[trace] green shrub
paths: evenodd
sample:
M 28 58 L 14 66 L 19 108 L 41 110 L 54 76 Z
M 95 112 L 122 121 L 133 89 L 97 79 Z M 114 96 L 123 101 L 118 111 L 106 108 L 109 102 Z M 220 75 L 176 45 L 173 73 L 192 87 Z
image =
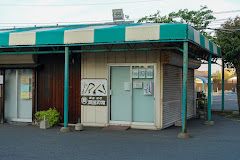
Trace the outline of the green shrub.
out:
M 228 118 L 233 118 L 235 116 L 233 114 L 229 114 L 225 116 Z
M 44 116 L 45 114 L 45 119 L 49 121 L 49 124 L 51 127 L 59 123 L 61 119 L 60 112 L 57 111 L 56 108 L 52 109 L 51 107 L 49 110 L 45 111 L 39 111 L 35 113 L 35 116 L 38 121 L 44 120 Z

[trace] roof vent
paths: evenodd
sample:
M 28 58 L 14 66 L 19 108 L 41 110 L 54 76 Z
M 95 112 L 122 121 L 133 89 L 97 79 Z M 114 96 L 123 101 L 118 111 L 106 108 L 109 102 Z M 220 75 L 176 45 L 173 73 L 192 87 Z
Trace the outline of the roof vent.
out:
M 113 21 L 124 21 L 124 18 L 123 9 L 112 9 Z

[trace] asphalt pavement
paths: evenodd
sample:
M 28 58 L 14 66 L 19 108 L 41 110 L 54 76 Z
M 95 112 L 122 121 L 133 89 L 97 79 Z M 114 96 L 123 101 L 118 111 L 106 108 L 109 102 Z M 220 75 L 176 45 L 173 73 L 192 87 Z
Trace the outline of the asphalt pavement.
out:
M 103 131 L 102 128 L 94 128 L 88 127 L 83 131 L 80 132 L 74 131 L 67 133 L 60 133 L 60 127 L 55 127 L 45 130 L 41 130 L 36 126 L 21 124 L 0 124 L 0 160 L 69 160 L 67 159 L 78 160 L 106 160 L 123 160 L 127 159 L 132 160 L 149 160 L 153 159 L 170 160 L 214 160 L 212 159 L 224 160 L 228 159 L 235 160 L 239 159 L 240 155 L 239 149 L 240 139 L 240 122 L 235 120 L 225 118 L 218 115 L 213 115 L 212 118 L 215 122 L 215 126 L 207 126 L 203 124 L 204 120 L 193 119 L 188 121 L 188 131 L 193 137 L 189 139 L 178 139 L 177 134 L 181 131 L 181 127 L 170 127 L 166 129 L 158 131 L 146 130 L 135 130 L 131 129 L 126 131 Z

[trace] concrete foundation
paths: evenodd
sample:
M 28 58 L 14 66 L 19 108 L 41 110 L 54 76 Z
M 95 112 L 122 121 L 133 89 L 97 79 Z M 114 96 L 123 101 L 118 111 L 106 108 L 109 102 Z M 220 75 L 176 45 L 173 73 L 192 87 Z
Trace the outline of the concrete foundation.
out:
M 219 115 L 224 116 L 226 116 L 226 113 L 219 113 Z
M 77 123 L 75 126 L 75 130 L 78 131 L 83 131 L 83 125 L 81 123 Z
M 63 127 L 59 130 L 62 132 L 70 132 L 71 131 L 70 127 Z
M 214 121 L 205 121 L 204 124 L 207 125 L 214 125 Z
M 40 129 L 46 129 L 50 128 L 49 121 L 47 120 L 42 120 L 40 123 Z
M 177 137 L 182 139 L 191 138 L 192 136 L 190 134 L 181 132 L 182 133 L 179 133 Z

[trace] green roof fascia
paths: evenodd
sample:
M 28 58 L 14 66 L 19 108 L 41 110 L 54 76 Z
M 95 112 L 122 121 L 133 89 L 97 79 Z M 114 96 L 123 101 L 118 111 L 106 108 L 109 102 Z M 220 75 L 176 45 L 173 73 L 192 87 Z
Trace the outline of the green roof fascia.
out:
M 187 39 L 187 26 L 188 26 L 187 24 L 175 23 L 170 23 L 166 24 L 160 25 L 160 40 L 167 39 L 183 39 L 181 40 Z

